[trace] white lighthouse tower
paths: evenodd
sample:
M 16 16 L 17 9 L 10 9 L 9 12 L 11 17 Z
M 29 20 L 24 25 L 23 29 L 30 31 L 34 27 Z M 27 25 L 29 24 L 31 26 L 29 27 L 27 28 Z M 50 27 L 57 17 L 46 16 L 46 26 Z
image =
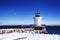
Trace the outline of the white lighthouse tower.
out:
M 35 14 L 34 21 L 34 25 L 35 33 L 47 33 L 45 25 L 44 26 L 41 24 L 42 18 L 40 15 L 39 11 L 38 10 Z
M 35 13 L 34 22 L 35 27 L 40 26 L 41 27 L 42 16 L 41 18 L 39 11 L 38 11 Z

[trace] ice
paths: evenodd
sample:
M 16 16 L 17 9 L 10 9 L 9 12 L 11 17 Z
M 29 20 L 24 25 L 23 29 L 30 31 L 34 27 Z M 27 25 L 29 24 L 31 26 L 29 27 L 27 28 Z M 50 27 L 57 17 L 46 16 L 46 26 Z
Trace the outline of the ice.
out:
M 54 34 L 43 34 L 31 33 L 24 33 L 12 32 L 14 33 L 10 33 L 0 34 L 0 40 L 60 40 L 60 35 Z

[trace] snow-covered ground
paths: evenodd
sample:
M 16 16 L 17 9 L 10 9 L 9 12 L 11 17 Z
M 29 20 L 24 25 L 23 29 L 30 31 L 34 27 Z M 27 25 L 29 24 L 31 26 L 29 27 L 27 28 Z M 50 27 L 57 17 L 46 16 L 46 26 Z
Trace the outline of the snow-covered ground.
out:
M 0 40 L 60 40 L 60 35 L 50 34 L 42 34 L 30 33 L 21 33 L 13 32 L 15 33 L 10 33 L 0 34 Z

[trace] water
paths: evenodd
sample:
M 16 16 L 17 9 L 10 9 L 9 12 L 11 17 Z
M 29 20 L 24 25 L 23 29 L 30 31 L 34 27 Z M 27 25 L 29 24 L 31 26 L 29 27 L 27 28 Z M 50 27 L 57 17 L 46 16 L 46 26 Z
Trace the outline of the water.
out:
M 46 28 L 48 33 L 51 34 L 60 34 L 60 26 L 55 26 L 49 27 L 48 25 Z

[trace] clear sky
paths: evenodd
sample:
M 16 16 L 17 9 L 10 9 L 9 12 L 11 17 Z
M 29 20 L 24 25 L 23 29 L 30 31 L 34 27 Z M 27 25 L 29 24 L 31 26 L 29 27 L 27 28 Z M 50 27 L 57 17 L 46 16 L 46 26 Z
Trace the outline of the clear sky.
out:
M 54 24 L 58 24 L 59 26 L 60 22 L 60 0 L 0 0 L 0 24 L 33 24 L 34 23 L 33 16 L 34 18 L 34 14 L 38 9 L 40 11 L 40 15 L 43 17 L 42 20 L 42 24 L 47 24 L 47 25 L 51 24 L 49 25 Z

